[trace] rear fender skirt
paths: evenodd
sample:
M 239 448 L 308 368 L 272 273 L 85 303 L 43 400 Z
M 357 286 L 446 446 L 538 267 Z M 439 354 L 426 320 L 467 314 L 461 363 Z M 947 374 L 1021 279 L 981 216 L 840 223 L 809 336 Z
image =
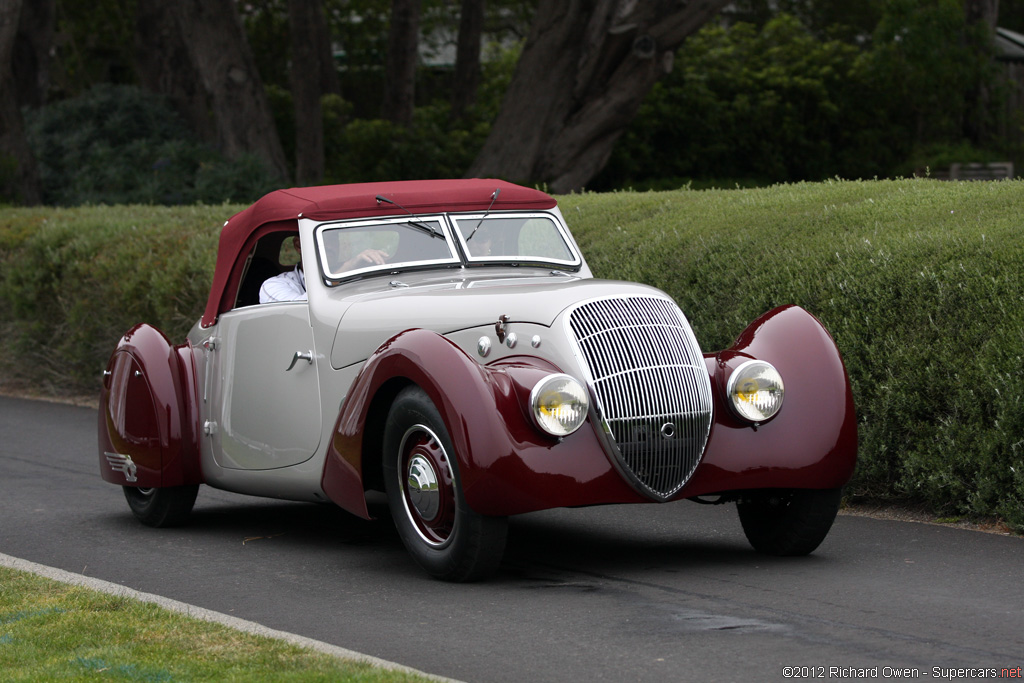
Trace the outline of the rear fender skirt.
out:
M 116 484 L 143 487 L 165 487 L 202 483 L 199 460 L 197 390 L 192 352 L 190 345 L 172 346 L 164 334 L 154 327 L 143 324 L 134 327 L 122 337 L 110 359 L 103 377 L 98 418 L 98 446 L 100 471 L 104 480 Z
M 529 391 L 539 379 L 560 370 L 542 359 L 526 356 L 508 357 L 484 367 L 448 339 L 432 331 L 417 329 L 403 332 L 384 343 L 367 362 L 343 403 L 326 459 L 322 483 L 324 491 L 336 503 L 352 513 L 369 518 L 364 489 L 369 488 L 379 464 L 383 419 L 392 398 L 403 387 L 413 383 L 422 388 L 436 405 L 444 419 L 457 455 L 462 488 L 470 508 L 486 515 L 507 515 L 549 508 L 612 502 L 642 502 L 642 498 L 623 481 L 613 468 L 589 422 L 573 434 L 560 440 L 539 432 L 527 415 Z
M 849 480 L 855 468 L 858 441 L 856 418 L 850 383 L 840 354 L 831 336 L 817 319 L 801 307 L 787 306 L 774 309 L 755 320 L 729 349 L 705 356 L 713 387 L 715 418 L 704 456 L 694 475 L 676 498 L 681 498 L 733 490 L 764 488 L 838 488 Z M 727 404 L 726 387 L 731 371 L 751 358 L 770 362 L 781 374 L 785 387 L 785 398 L 780 412 L 770 420 L 756 427 L 737 418 Z

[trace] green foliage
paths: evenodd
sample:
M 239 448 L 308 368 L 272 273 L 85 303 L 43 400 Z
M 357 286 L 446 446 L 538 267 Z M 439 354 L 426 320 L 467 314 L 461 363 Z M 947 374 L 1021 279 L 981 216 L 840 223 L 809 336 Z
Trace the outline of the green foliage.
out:
M 461 177 L 485 139 L 488 127 L 468 120 L 452 123 L 448 104 L 439 103 L 429 107 L 420 107 L 416 109 L 412 126 L 408 128 L 382 119 L 357 119 L 328 133 L 326 150 L 327 166 L 327 182 L 339 183 L 402 179 Z
M 886 126 L 890 135 L 903 142 L 898 147 L 906 158 L 914 148 L 939 143 L 962 143 L 965 134 L 964 123 L 969 117 L 991 116 L 989 112 L 971 110 L 972 94 L 981 84 L 993 88 L 996 66 L 991 48 L 983 44 L 988 38 L 977 26 L 967 27 L 962 0 L 894 0 L 886 4 L 886 10 L 873 35 L 872 48 L 861 56 L 852 75 L 869 97 L 862 101 L 859 124 L 865 124 L 870 116 Z
M 136 0 L 93 0 L 87 3 L 76 0 L 56 0 L 57 39 L 52 47 L 51 76 L 51 94 L 61 97 L 76 97 L 97 83 L 125 84 L 134 82 L 135 76 L 133 59 Z
M 559 203 L 596 276 L 644 282 L 668 291 L 686 312 L 705 351 L 726 348 L 755 317 L 778 304 L 799 304 L 820 318 L 836 339 L 851 378 L 859 420 L 860 462 L 849 493 L 856 496 L 920 502 L 945 515 L 997 515 L 1024 531 L 1024 243 L 1020 238 L 1020 206 L 1024 197 L 1024 181 L 953 183 L 917 180 L 804 183 L 758 189 L 569 195 Z M 10 351 L 0 363 L 0 377 L 30 382 L 52 393 L 96 392 L 99 374 L 118 336 L 136 322 L 152 322 L 178 343 L 205 307 L 219 225 L 240 206 L 177 208 L 136 207 L 0 210 L 0 324 Z M 368 146 L 389 144 L 393 130 L 363 127 Z
M 787 185 L 755 190 L 590 194 L 562 198 L 561 207 L 597 276 L 643 281 L 665 290 L 682 305 L 705 349 L 725 348 L 753 318 L 775 305 L 800 304 L 819 317 L 837 340 L 852 380 L 860 430 L 860 463 L 849 492 L 857 496 L 921 502 L 942 513 L 996 515 L 1024 530 L 1024 246 L 1020 239 L 1019 204 L 1024 197 L 1024 182 L 951 183 L 909 180 Z
M 322 100 L 325 136 L 326 183 L 362 182 L 380 180 L 462 177 L 486 139 L 492 121 L 497 117 L 501 101 L 518 59 L 520 45 L 509 48 L 492 47 L 490 57 L 484 65 L 484 78 L 474 106 L 460 119 L 453 120 L 449 104 L 443 99 L 415 109 L 413 122 L 409 129 L 383 119 L 353 119 L 355 108 L 349 101 L 336 96 L 327 96 Z M 281 115 L 279 125 L 288 118 Z
M 0 363 L 0 373 L 7 378 L 27 382 L 48 393 L 92 394 L 97 388 L 96 381 L 117 338 L 137 322 L 154 321 L 174 340 L 181 340 L 204 307 L 209 292 L 219 227 L 235 211 L 227 207 L 193 207 L 161 208 L 135 206 L 68 209 L 14 209 L 0 213 L 0 329 L 8 343 L 8 352 Z
M 276 180 L 253 159 L 226 160 L 213 150 L 197 142 L 165 100 L 134 87 L 103 84 L 79 97 L 61 101 L 28 114 L 26 122 L 27 136 L 38 163 L 44 203 L 67 206 L 88 203 L 150 203 L 177 204 L 197 201 L 252 200 L 274 187 Z
M 18 183 L 20 166 L 17 160 L 13 155 L 0 151 L 0 202 L 13 202 L 20 203 L 21 198 Z
M 991 136 L 1002 108 L 999 70 L 979 26 L 966 26 L 961 0 L 899 0 L 862 7 L 864 17 L 851 10 L 848 20 L 877 20 L 868 33 L 839 25 L 821 26 L 832 16 L 845 16 L 829 3 L 818 6 L 798 1 L 784 3 L 818 24 L 815 31 L 790 14 L 775 14 L 761 26 L 740 22 L 727 27 L 710 23 L 678 51 L 675 70 L 653 89 L 617 146 L 608 167 L 591 185 L 597 189 L 620 187 L 661 187 L 711 179 L 739 179 L 743 185 L 843 177 L 888 177 L 921 173 L 940 149 L 958 149 L 970 158 L 1007 160 L 1008 153 L 1019 154 Z M 978 108 L 976 94 L 985 89 L 992 95 L 987 109 Z M 984 143 L 1000 150 L 998 156 L 977 147 Z
M 781 15 L 758 32 L 752 24 L 739 24 L 728 29 L 718 25 L 710 25 L 686 43 L 677 58 L 678 68 L 647 97 L 634 124 L 617 147 L 610 167 L 596 184 L 621 185 L 648 177 L 700 178 L 705 177 L 750 178 L 764 182 L 829 176 L 835 165 L 830 145 L 841 133 L 843 103 L 835 99 L 848 76 L 857 49 L 837 41 L 819 42 L 791 16 Z

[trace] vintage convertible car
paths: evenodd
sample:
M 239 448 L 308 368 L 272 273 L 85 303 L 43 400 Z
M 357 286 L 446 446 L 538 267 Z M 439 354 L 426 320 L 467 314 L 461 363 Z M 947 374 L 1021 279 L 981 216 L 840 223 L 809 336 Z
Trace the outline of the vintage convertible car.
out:
M 828 534 L 856 459 L 856 423 L 849 381 L 832 337 L 813 316 L 794 305 L 775 308 L 754 321 L 727 350 L 703 354 L 684 315 L 668 295 L 646 285 L 594 279 L 552 196 L 493 179 L 374 183 L 281 190 L 271 193 L 224 223 L 206 312 L 180 345 L 150 325 L 140 324 L 123 335 L 104 373 L 99 416 L 99 463 L 103 479 L 122 486 L 132 512 L 146 525 L 181 524 L 191 512 L 200 484 L 248 494 L 300 501 L 333 502 L 355 515 L 370 519 L 366 496 L 386 494 L 392 517 L 410 554 L 432 577 L 470 581 L 494 571 L 502 558 L 508 516 L 553 507 L 676 501 L 736 502 L 744 532 L 756 551 L 786 555 L 810 554 Z M 305 279 L 306 299 L 260 304 L 263 281 L 285 272 Z

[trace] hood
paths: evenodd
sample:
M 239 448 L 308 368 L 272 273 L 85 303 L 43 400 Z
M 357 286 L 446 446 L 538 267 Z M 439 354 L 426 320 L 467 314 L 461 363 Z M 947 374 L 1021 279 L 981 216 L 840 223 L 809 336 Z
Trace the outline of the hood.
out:
M 481 326 L 493 326 L 504 314 L 510 323 L 532 323 L 550 327 L 562 311 L 574 304 L 591 299 L 635 293 L 666 295 L 655 288 L 628 282 L 560 277 L 495 276 L 491 277 L 408 286 L 360 296 L 348 300 L 349 305 L 341 319 L 331 354 L 332 367 L 339 368 L 363 361 L 391 336 L 403 330 L 421 328 L 444 334 Z

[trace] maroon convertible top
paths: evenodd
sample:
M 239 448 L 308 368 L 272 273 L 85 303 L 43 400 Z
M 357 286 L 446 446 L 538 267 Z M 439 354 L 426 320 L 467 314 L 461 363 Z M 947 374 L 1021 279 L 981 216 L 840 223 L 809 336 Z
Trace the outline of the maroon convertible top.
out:
M 493 179 L 466 179 L 462 180 L 424 180 L 383 182 L 284 189 L 271 192 L 226 222 L 221 233 L 213 282 L 202 322 L 203 328 L 212 325 L 219 314 L 232 308 L 231 283 L 237 284 L 247 254 L 259 236 L 275 230 L 295 228 L 295 222 L 300 216 L 318 221 L 405 214 L 398 206 L 375 200 L 378 194 L 415 213 L 431 213 L 484 210 L 491 206 L 494 190 L 501 190 L 492 208 L 496 210 L 522 209 L 527 210 L 550 209 L 557 205 L 555 200 L 544 192 Z

